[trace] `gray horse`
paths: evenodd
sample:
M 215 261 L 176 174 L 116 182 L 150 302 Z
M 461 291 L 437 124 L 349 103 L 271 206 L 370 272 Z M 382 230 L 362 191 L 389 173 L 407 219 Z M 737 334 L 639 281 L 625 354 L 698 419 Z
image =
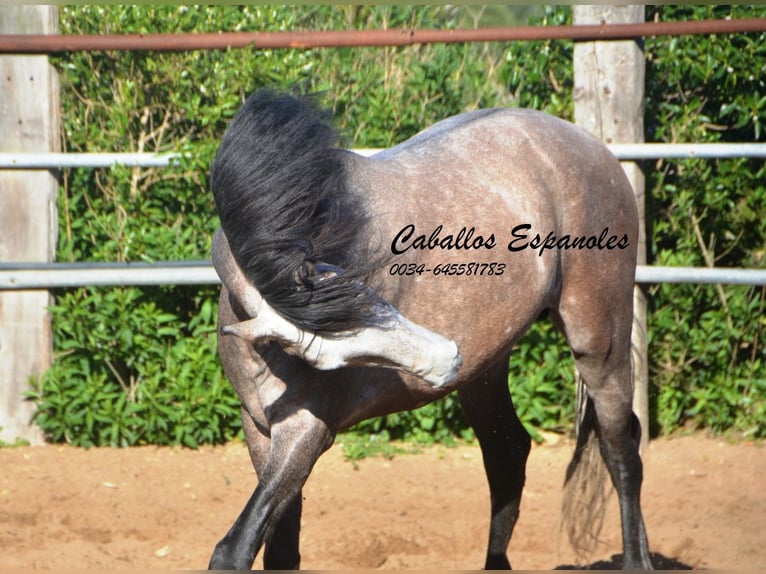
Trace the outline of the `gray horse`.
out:
M 213 262 L 223 282 L 219 312 L 219 351 L 226 374 L 241 398 L 244 432 L 259 482 L 237 521 L 216 547 L 209 566 L 216 569 L 249 569 L 263 544 L 266 569 L 298 568 L 301 490 L 319 456 L 331 446 L 338 431 L 370 417 L 416 408 L 456 390 L 466 417 L 479 439 L 491 495 L 491 520 L 485 568 L 511 568 L 505 553 L 519 512 L 530 439 L 515 412 L 506 378 L 511 347 L 536 320 L 547 313 L 567 337 L 584 389 L 577 444 L 567 477 L 575 475 L 587 445 L 596 441 L 620 500 L 625 568 L 652 568 L 640 505 L 642 466 L 638 449 L 640 428 L 631 410 L 632 392 L 630 339 L 638 225 L 634 196 L 618 162 L 599 141 L 568 123 L 538 112 L 518 109 L 479 110 L 445 120 L 395 147 L 367 158 L 337 147 L 337 134 L 313 98 L 261 90 L 247 100 L 224 135 L 212 168 L 211 183 L 222 227 L 213 239 Z

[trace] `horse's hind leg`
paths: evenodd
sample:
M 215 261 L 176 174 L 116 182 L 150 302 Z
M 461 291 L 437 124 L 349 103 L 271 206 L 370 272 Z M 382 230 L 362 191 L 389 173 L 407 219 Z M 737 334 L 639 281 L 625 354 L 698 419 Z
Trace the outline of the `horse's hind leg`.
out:
M 508 356 L 506 356 L 480 378 L 460 388 L 458 393 L 466 418 L 473 428 L 480 443 L 491 495 L 491 520 L 485 570 L 511 569 L 506 555 L 507 549 L 519 512 L 520 499 L 525 479 L 525 467 L 530 448 L 530 437 L 516 415 L 507 383 Z
M 632 390 L 626 382 L 630 380 L 630 370 L 625 368 L 599 377 L 598 370 L 583 375 L 583 370 L 593 369 L 590 361 L 583 357 L 575 363 L 586 385 L 590 401 L 595 413 L 595 424 L 600 450 L 618 495 L 622 524 L 623 552 L 623 569 L 651 569 L 646 532 L 640 507 L 640 494 L 643 475 L 642 462 L 639 455 L 640 426 L 631 408 Z M 599 381 L 592 385 L 589 381 Z
M 558 316 L 563 325 L 574 356 L 577 369 L 586 387 L 589 413 L 599 441 L 599 447 L 618 495 L 622 521 L 623 557 L 623 569 L 651 569 L 647 538 L 640 506 L 640 493 L 643 476 L 643 469 L 639 451 L 640 426 L 632 410 L 633 387 L 631 370 L 630 341 L 632 314 L 632 298 L 630 289 L 582 289 L 575 296 L 561 298 L 571 303 L 560 305 Z M 575 457 L 569 470 L 578 463 Z

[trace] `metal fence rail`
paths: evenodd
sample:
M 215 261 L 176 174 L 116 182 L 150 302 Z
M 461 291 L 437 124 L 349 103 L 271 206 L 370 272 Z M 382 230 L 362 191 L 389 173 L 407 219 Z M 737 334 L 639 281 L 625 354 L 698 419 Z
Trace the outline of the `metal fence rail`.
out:
M 112 286 L 189 285 L 209 285 L 221 283 L 209 259 L 198 261 L 173 261 L 150 263 L 26 263 L 0 264 L 0 290 L 22 290 L 92 286 Z M 645 266 L 638 266 L 636 273 L 636 283 L 684 283 L 766 285 L 766 269 L 711 268 Z
M 260 32 L 181 33 L 165 34 L 89 35 L 0 34 L 0 53 L 19 54 L 48 54 L 78 51 L 125 50 L 138 51 L 179 51 L 244 48 L 271 49 L 304 49 L 330 47 L 389 46 L 437 43 L 497 42 L 563 39 L 564 40 L 589 41 L 624 39 L 663 35 L 754 33 L 766 31 L 766 19 L 762 18 L 715 20 L 578 25 L 540 26 L 522 26 L 491 28 L 430 30 L 424 29 L 348 30 Z
M 152 263 L 0 263 L 0 290 L 20 290 L 81 287 L 86 286 L 207 285 L 220 282 L 210 261 L 171 261 Z M 169 167 L 179 164 L 183 156 L 177 153 L 0 153 L 0 169 L 21 169 L 106 168 L 117 165 L 142 168 Z M 713 159 L 746 157 L 766 158 L 766 143 L 711 143 L 693 144 L 638 143 L 634 144 L 612 144 L 608 146 L 618 159 L 632 161 L 655 159 Z M 636 273 L 636 283 L 689 283 L 766 285 L 766 270 L 757 269 L 638 266 Z M 382 150 L 376 149 L 354 149 L 361 155 L 369 156 Z
M 129 167 L 167 167 L 178 163 L 182 156 L 177 153 L 156 154 L 152 153 L 0 153 L 0 169 L 17 169 L 21 170 L 36 169 L 83 168 L 89 169 L 106 168 L 116 165 L 123 165 Z
M 166 167 L 179 164 L 184 155 L 176 153 L 0 153 L 0 169 L 48 169 L 71 168 L 107 168 L 117 164 L 129 167 Z M 766 158 L 766 143 L 635 143 L 633 144 L 611 144 L 607 146 L 618 159 L 632 161 L 652 159 L 686 159 L 695 158 L 704 159 L 749 157 L 756 158 Z M 382 150 L 362 148 L 352 150 L 363 155 L 368 156 Z

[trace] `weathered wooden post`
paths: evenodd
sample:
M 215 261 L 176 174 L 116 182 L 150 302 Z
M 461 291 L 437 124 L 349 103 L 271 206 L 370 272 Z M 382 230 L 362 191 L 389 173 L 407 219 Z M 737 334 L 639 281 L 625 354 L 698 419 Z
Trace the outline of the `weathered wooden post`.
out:
M 574 49 L 574 88 L 575 122 L 607 143 L 635 143 L 644 141 L 644 94 L 645 62 L 642 40 L 618 41 L 578 42 Z M 634 395 L 634 409 L 642 425 L 642 446 L 647 445 L 649 430 L 648 395 L 647 323 L 645 294 L 637 285 L 634 290 L 634 323 L 632 336 L 635 390 Z M 573 10 L 574 24 L 629 23 L 643 22 L 645 18 L 644 5 L 574 5 Z M 638 264 L 646 264 L 644 176 L 639 166 L 633 162 L 621 162 L 631 182 L 639 205 L 640 229 L 638 252 Z
M 9 441 L 22 438 L 34 443 L 42 442 L 41 431 L 28 423 L 34 406 L 23 399 L 31 376 L 40 375 L 50 365 L 52 350 L 51 320 L 47 309 L 51 301 L 49 292 L 44 290 L 29 291 L 0 291 L 0 440 Z M 0 56 L 0 152 L 43 152 L 59 150 L 59 90 L 57 74 L 49 64 L 47 56 L 9 56 Z M 56 174 L 43 170 L 0 170 L 0 262 L 48 262 L 54 260 L 57 226 L 56 204 L 57 182 Z M 29 5 L 0 6 L 0 34 L 56 33 L 58 12 L 55 6 Z

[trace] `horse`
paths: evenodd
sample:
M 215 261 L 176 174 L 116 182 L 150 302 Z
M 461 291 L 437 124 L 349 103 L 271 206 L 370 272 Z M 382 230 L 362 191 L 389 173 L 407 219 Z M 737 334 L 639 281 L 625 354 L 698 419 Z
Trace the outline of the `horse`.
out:
M 262 547 L 265 569 L 296 569 L 300 567 L 299 534 L 303 487 L 319 457 L 332 445 L 338 432 L 366 419 L 421 406 L 455 391 L 479 442 L 492 502 L 485 569 L 510 569 L 507 549 L 518 515 L 531 439 L 515 412 L 507 377 L 510 349 L 538 318 L 548 315 L 565 336 L 574 358 L 582 395 L 575 451 L 566 478 L 575 476 L 588 446 L 596 444 L 618 495 L 621 516 L 624 568 L 652 568 L 640 505 L 642 466 L 639 450 L 640 425 L 632 411 L 631 334 L 638 225 L 635 197 L 618 161 L 600 141 L 570 123 L 536 111 L 521 109 L 480 109 L 445 119 L 398 145 L 367 157 L 342 148 L 331 114 L 312 95 L 261 89 L 248 97 L 224 133 L 211 168 L 210 183 L 221 226 L 212 239 L 212 261 L 220 277 L 218 352 L 226 375 L 241 399 L 244 436 L 259 481 L 239 517 L 213 550 L 210 569 L 250 569 Z

